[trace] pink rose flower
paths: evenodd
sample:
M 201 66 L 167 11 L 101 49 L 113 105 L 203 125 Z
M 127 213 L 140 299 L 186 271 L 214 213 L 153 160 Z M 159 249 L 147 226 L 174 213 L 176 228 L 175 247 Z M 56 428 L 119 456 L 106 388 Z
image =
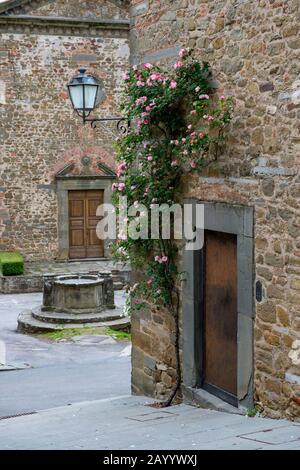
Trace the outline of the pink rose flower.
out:
M 125 81 L 129 80 L 129 74 L 126 72 L 125 72 L 122 77 L 123 77 L 124 82 Z
M 147 158 L 148 161 L 152 161 L 153 159 L 153 158 L 150 154 Z
M 146 63 L 142 66 L 146 69 L 151 69 L 153 67 L 151 63 Z
M 119 191 L 123 191 L 125 188 L 125 183 L 119 183 L 118 188 Z
M 209 98 L 210 97 L 206 94 L 203 94 L 199 96 L 199 99 L 204 99 L 208 100 Z
M 163 263 L 167 263 L 168 261 L 168 257 L 164 255 L 165 256 L 162 256 L 161 260 Z
M 196 115 L 196 110 L 193 110 L 189 113 L 192 115 Z
M 158 256 L 155 256 L 154 260 L 157 262 L 160 262 L 160 258 L 161 260 L 160 256 L 156 255 Z
M 126 168 L 126 162 L 121 162 L 117 165 L 117 169 L 116 172 L 118 177 L 122 176 L 122 175 L 124 172 Z
M 196 167 L 197 166 L 195 161 L 193 159 L 190 163 L 191 168 L 195 169 Z
M 171 163 L 171 166 L 174 167 L 178 166 L 178 161 L 177 160 L 173 160 Z
M 162 75 L 160 73 L 156 72 L 152 73 L 150 76 L 151 80 L 156 81 L 160 81 L 160 83 L 163 79 Z
M 178 54 L 180 58 L 181 56 L 181 58 L 185 56 L 185 55 L 189 53 L 190 49 L 191 48 L 184 48 L 180 49 L 180 50 Z
M 174 89 L 177 87 L 177 82 L 175 80 L 171 80 L 170 85 L 171 88 Z
M 198 93 L 200 91 L 200 87 L 198 85 L 195 89 L 196 92 Z
M 220 98 L 220 100 L 225 100 L 226 99 L 224 95 L 221 95 Z
M 174 65 L 174 69 L 178 69 L 182 67 L 183 66 L 183 62 L 181 61 L 177 61 Z
M 135 100 L 137 101 L 135 102 L 138 107 L 140 104 L 144 104 L 147 100 L 147 97 L 146 96 L 142 96 L 144 97 L 141 97 Z

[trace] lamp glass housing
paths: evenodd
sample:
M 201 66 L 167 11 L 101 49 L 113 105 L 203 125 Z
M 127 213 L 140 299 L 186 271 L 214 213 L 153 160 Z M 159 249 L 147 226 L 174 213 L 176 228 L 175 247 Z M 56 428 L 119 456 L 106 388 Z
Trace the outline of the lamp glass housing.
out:
M 97 97 L 100 90 L 100 83 L 98 79 L 90 75 L 87 75 L 85 69 L 81 68 L 79 71 L 79 75 L 73 77 L 67 86 L 71 102 L 74 109 L 78 114 L 84 118 L 88 116 L 95 107 L 97 102 Z

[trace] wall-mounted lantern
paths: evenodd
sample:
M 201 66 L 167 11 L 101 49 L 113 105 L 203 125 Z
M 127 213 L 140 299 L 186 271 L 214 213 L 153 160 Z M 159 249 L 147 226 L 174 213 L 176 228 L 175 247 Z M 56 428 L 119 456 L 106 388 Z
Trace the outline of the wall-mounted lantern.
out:
M 99 80 L 94 76 L 86 74 L 86 69 L 80 67 L 78 74 L 72 78 L 68 85 L 67 84 L 70 99 L 73 107 L 76 112 L 82 119 L 84 124 L 89 121 L 94 129 L 98 123 L 101 122 L 116 121 L 118 131 L 125 134 L 129 131 L 130 123 L 126 118 L 120 117 L 90 118 L 90 113 L 94 110 L 100 99 L 101 93 L 102 92 Z

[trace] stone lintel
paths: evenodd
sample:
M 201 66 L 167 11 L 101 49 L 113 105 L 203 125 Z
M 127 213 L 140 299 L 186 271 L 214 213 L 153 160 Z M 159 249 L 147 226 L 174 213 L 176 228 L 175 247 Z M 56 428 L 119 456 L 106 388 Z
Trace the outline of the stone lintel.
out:
M 143 60 L 144 63 L 149 62 L 156 62 L 165 59 L 176 57 L 178 57 L 178 53 L 180 49 L 179 45 L 174 47 L 172 47 L 163 49 L 156 51 L 150 52 L 144 55 Z
M 67 180 L 65 181 L 74 180 L 100 180 L 107 179 L 112 180 L 110 179 L 114 179 L 117 177 L 114 175 L 57 175 L 56 178 L 56 180 Z
M 277 167 L 257 166 L 253 169 L 253 174 L 258 175 L 263 175 L 282 176 L 286 176 L 284 177 L 292 176 L 296 175 L 297 171 L 296 169 L 291 168 Z

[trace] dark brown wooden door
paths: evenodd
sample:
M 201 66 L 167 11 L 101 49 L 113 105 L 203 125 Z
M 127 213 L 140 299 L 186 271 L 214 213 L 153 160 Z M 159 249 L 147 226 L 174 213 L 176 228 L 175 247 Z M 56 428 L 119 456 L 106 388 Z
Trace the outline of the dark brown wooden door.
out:
M 86 190 L 84 191 L 69 191 L 69 240 L 70 245 L 69 252 L 69 257 L 73 259 L 90 258 L 104 257 L 103 241 L 96 236 L 96 227 L 100 217 L 96 217 L 96 211 L 98 206 L 103 203 L 103 190 Z
M 205 275 L 204 284 L 204 380 L 203 388 L 236 406 L 237 406 L 237 239 L 235 235 L 211 231 L 207 231 L 205 235 L 204 262 L 204 271 Z

